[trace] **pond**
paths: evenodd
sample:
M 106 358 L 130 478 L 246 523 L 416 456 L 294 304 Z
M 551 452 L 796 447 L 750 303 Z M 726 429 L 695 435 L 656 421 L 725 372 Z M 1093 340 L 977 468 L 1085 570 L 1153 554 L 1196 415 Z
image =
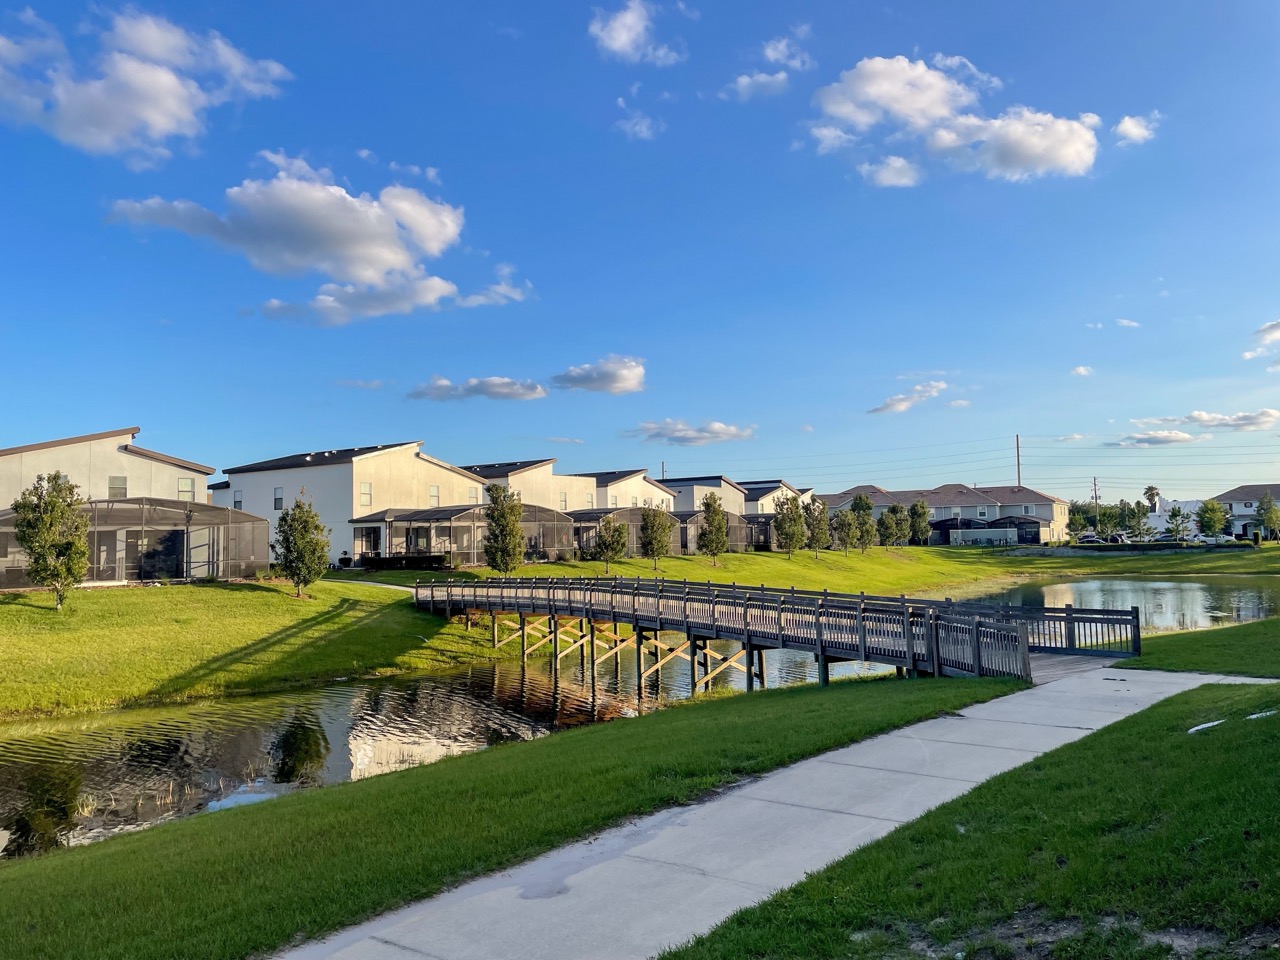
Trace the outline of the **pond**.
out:
M 1144 631 L 1154 632 L 1201 629 L 1280 615 L 1280 576 L 1211 576 L 1198 578 L 1100 578 L 1048 584 L 1029 584 L 974 599 L 981 601 L 1026 606 L 1060 607 L 1071 604 L 1077 607 L 1123 609 L 1138 606 Z
M 33 720 L 0 725 L 0 857 L 13 857 L 67 845 L 77 845 L 185 816 L 269 799 L 292 791 L 365 778 L 512 741 L 532 739 L 566 727 L 636 715 L 689 695 L 688 669 L 675 660 L 637 691 L 634 656 L 625 654 L 598 665 L 594 692 L 575 655 L 563 657 L 558 679 L 552 677 L 549 658 L 531 658 L 525 668 L 516 660 L 406 677 L 351 681 L 276 695 L 228 698 L 177 708 L 126 710 L 55 720 Z M 770 651 L 765 662 L 767 686 L 817 679 L 812 657 L 788 651 Z M 712 679 L 713 687 L 745 687 L 745 674 L 730 668 Z M 861 665 L 832 665 L 833 677 L 862 671 Z M 722 652 L 732 652 L 734 645 L 715 645 Z

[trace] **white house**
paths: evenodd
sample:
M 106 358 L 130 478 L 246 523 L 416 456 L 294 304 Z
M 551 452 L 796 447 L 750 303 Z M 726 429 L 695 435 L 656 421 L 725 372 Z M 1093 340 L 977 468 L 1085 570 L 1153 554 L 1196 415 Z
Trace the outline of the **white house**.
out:
M 593 479 L 595 487 L 593 509 L 606 509 L 650 506 L 671 511 L 677 496 L 673 490 L 648 476 L 645 469 L 636 470 L 607 471 L 579 474 L 575 476 Z
M 1147 522 L 1157 534 L 1167 532 L 1169 525 L 1169 513 L 1175 507 L 1179 507 L 1190 523 L 1189 529 L 1194 533 L 1196 529 L 1195 522 L 1196 515 L 1204 501 L 1200 500 L 1175 500 L 1158 497 L 1156 501 L 1156 507 L 1154 511 L 1149 510 L 1146 516 Z
M 701 510 L 702 501 L 706 494 L 713 492 L 719 496 L 723 507 L 727 512 L 741 516 L 746 512 L 745 506 L 747 491 L 739 484 L 724 476 L 699 476 L 701 477 L 662 478 L 661 483 L 675 494 L 674 505 L 674 512 L 691 512 Z
M 1280 483 L 1263 483 L 1237 486 L 1213 498 L 1227 508 L 1232 520 L 1231 532 L 1236 535 L 1251 536 L 1260 526 L 1257 517 L 1257 504 L 1264 494 L 1270 494 L 1273 500 L 1280 502 Z
M 812 498 L 812 488 L 805 491 L 806 496 L 799 490 L 784 480 L 776 479 L 772 480 L 740 481 L 739 485 L 744 489 L 745 515 L 763 515 L 776 513 L 778 502 L 788 496 L 797 497 L 803 504 Z
M 596 504 L 596 483 L 594 477 L 582 475 L 560 475 L 553 472 L 555 458 L 548 459 L 471 465 L 460 468 L 479 479 L 484 485 L 498 484 L 518 493 L 525 504 L 546 507 L 566 513 L 576 510 L 595 508 Z

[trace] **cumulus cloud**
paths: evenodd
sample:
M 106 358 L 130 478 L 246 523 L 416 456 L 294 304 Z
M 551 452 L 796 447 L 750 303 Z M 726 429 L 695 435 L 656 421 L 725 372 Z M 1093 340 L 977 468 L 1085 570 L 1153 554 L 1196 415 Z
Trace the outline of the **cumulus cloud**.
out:
M 551 378 L 554 385 L 566 389 L 576 389 L 613 394 L 622 394 L 642 391 L 644 387 L 645 369 L 643 359 L 628 356 L 610 355 L 598 361 L 571 367 Z
M 948 405 L 957 408 L 965 408 L 971 406 L 971 401 L 967 399 L 957 399 L 949 401 Z
M 949 387 L 946 382 L 938 380 L 932 380 L 913 386 L 910 392 L 889 397 L 881 404 L 867 411 L 872 414 L 891 413 L 904 413 L 919 403 L 936 397 Z
M 1074 376 L 1090 376 L 1093 372 L 1093 367 L 1086 365 L 1079 365 L 1072 368 L 1070 372 Z
M 597 8 L 587 29 L 602 54 L 630 63 L 647 63 L 661 67 L 670 66 L 684 59 L 685 55 L 655 40 L 653 20 L 656 8 L 644 0 L 629 0 L 620 10 L 610 13 Z
M 1251 360 L 1268 354 L 1269 352 L 1266 347 L 1260 347 L 1242 352 L 1241 357 L 1245 360 Z
M 1120 146 L 1127 146 L 1145 143 L 1153 138 L 1160 119 L 1159 111 L 1154 111 L 1145 117 L 1139 116 L 1124 116 L 1112 129 Z
M 768 63 L 781 65 L 794 70 L 803 71 L 814 68 L 817 62 L 795 41 L 808 35 L 808 25 L 803 25 L 803 36 L 793 30 L 793 37 L 781 36 L 765 42 L 762 51 L 764 58 Z
M 1185 416 L 1177 416 L 1135 419 L 1132 422 L 1139 426 L 1160 424 L 1177 425 L 1186 425 L 1204 428 L 1218 428 L 1236 431 L 1256 431 L 1269 430 L 1280 423 L 1280 410 L 1269 408 L 1263 408 L 1255 412 L 1241 412 L 1233 414 L 1222 414 L 1203 411 L 1193 411 Z
M 1252 333 L 1257 346 L 1242 353 L 1242 359 L 1250 360 L 1267 355 L 1270 351 L 1270 345 L 1280 341 L 1280 319 L 1265 324 Z M 1276 367 L 1271 367 L 1268 372 L 1276 372 Z
M 127 8 L 112 15 L 108 26 L 94 23 L 89 29 L 99 48 L 96 58 L 80 63 L 67 48 L 58 30 L 28 9 L 16 16 L 23 32 L 0 36 L 0 119 L 40 128 L 61 142 L 94 155 L 120 155 L 135 169 L 154 167 L 171 156 L 173 144 L 193 141 L 205 132 L 210 111 L 222 105 L 280 96 L 282 83 L 292 78 L 287 68 L 272 60 L 251 58 L 216 32 L 192 33 L 166 19 Z
M 1120 318 L 1115 321 L 1116 325 L 1125 328 L 1137 328 L 1141 326 L 1139 322 L 1128 319 Z
M 865 179 L 879 187 L 909 187 L 917 185 L 921 178 L 921 169 L 901 156 L 888 156 L 878 163 L 863 163 L 856 168 Z
M 628 139 L 651 140 L 666 129 L 666 123 L 660 118 L 656 119 L 640 110 L 628 108 L 624 99 L 620 97 L 616 100 L 617 106 L 625 112 L 625 116 L 615 122 L 614 127 L 624 133 Z
M 421 308 L 433 308 L 458 295 L 454 283 L 431 274 L 425 265 L 458 242 L 464 223 L 464 209 L 430 198 L 416 189 L 394 184 L 374 195 L 351 192 L 334 182 L 332 172 L 281 152 L 263 151 L 259 156 L 277 169 L 271 179 L 249 179 L 225 191 L 225 212 L 219 213 L 188 200 L 168 200 L 156 196 L 143 200 L 119 200 L 111 206 L 115 221 L 168 229 L 212 240 L 245 256 L 254 267 L 270 275 L 291 276 L 319 273 L 328 278 L 307 306 L 325 324 L 344 324 L 355 318 L 408 313 Z M 528 288 L 511 283 L 512 267 L 500 266 L 498 282 L 485 291 L 459 300 L 465 307 L 522 300 Z M 298 307 L 273 298 L 262 309 L 270 317 L 302 313 Z
M 527 280 L 522 284 L 514 283 L 515 266 L 502 262 L 494 269 L 498 279 L 480 292 L 456 299 L 457 305 L 466 308 L 481 306 L 490 306 L 523 301 L 532 289 L 532 284 Z
M 1102 329 L 1104 325 L 1100 322 L 1086 322 L 1085 327 L 1091 329 Z
M 809 131 L 811 136 L 817 141 L 816 152 L 820 155 L 832 153 L 850 145 L 856 140 L 855 136 L 832 124 L 814 124 Z
M 721 442 L 750 439 L 754 434 L 755 426 L 741 427 L 717 421 L 710 421 L 701 425 L 693 425 L 684 420 L 667 418 L 661 421 L 645 421 L 623 435 L 675 446 L 698 446 Z
M 463 400 L 478 397 L 485 397 L 495 400 L 534 400 L 546 397 L 548 392 L 545 387 L 532 380 L 518 380 L 506 377 L 471 378 L 456 384 L 439 375 L 432 377 L 428 383 L 420 385 L 408 394 L 408 398 L 439 401 Z
M 1211 435 L 1194 435 L 1178 430 L 1156 430 L 1150 432 L 1130 434 L 1118 440 L 1108 442 L 1104 445 L 1110 447 L 1152 447 L 1211 440 Z
M 1086 435 L 1076 433 L 1076 434 L 1060 436 L 1055 438 L 1057 442 L 1077 442 L 1086 438 Z
M 993 118 L 977 112 L 979 89 L 998 89 L 998 80 L 980 71 L 964 57 L 934 56 L 934 66 L 899 55 L 891 58 L 867 57 L 840 74 L 838 82 L 820 88 L 813 98 L 822 115 L 810 128 L 830 127 L 851 137 L 883 124 L 891 128 L 888 137 L 894 141 L 918 137 L 929 151 L 961 169 L 1015 182 L 1051 175 L 1079 176 L 1091 171 L 1098 150 L 1095 130 L 1101 119 L 1094 113 L 1083 113 L 1072 119 L 1018 105 Z M 834 139 L 829 135 L 819 139 L 820 148 Z
M 727 99 L 735 95 L 739 101 L 744 102 L 757 95 L 769 95 L 785 92 L 788 85 L 788 73 L 783 70 L 772 74 L 761 71 L 755 71 L 749 74 L 741 74 L 720 93 L 721 98 Z

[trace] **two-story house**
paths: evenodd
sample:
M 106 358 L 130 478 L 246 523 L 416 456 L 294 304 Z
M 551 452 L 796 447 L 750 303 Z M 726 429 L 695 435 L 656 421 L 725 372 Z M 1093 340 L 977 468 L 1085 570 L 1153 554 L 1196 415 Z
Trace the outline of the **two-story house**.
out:
M 1212 498 L 1226 507 L 1231 517 L 1232 525 L 1230 531 L 1233 535 L 1251 537 L 1255 530 L 1261 530 L 1262 526 L 1257 516 L 1258 502 L 1266 494 L 1270 494 L 1273 500 L 1280 502 L 1280 483 L 1243 484 Z
M 616 509 L 640 507 L 654 507 L 670 511 L 674 508 L 675 492 L 660 482 L 649 477 L 645 469 L 594 472 L 573 475 L 582 478 L 590 478 L 595 484 L 593 503 L 588 504 L 587 509 Z
M 739 484 L 724 476 L 708 476 L 673 478 L 663 478 L 660 482 L 674 493 L 674 512 L 691 512 L 701 510 L 702 501 L 706 494 L 714 492 L 719 496 L 723 508 L 729 513 L 741 516 L 747 511 L 745 506 L 747 491 Z

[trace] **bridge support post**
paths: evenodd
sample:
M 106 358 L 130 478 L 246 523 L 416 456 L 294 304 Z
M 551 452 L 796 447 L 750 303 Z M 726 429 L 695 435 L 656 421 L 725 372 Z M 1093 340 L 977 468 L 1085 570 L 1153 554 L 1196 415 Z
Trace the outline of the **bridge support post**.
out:
M 695 639 L 691 633 L 686 633 L 686 647 L 689 661 L 690 681 L 690 695 L 697 693 L 697 647 Z
M 525 614 L 519 614 L 519 621 L 521 653 L 522 661 L 527 660 L 527 641 L 528 637 L 527 630 L 527 622 Z
M 767 688 L 765 648 L 757 648 L 757 658 L 759 678 L 759 684 L 762 689 Z
M 644 635 L 642 630 L 636 626 L 633 633 L 633 642 L 635 649 L 637 693 L 638 702 L 643 702 L 644 673 L 643 654 L 643 641 Z
M 823 688 L 829 684 L 829 666 L 826 655 L 824 639 L 824 630 L 822 617 L 823 611 L 823 605 L 820 601 L 816 606 L 815 621 L 815 632 L 816 654 L 818 673 L 818 682 Z
M 493 648 L 496 649 L 499 647 L 499 640 L 498 617 L 496 613 L 491 613 L 491 637 Z
M 755 687 L 755 677 L 754 648 L 748 636 L 743 642 L 744 659 L 747 670 L 746 675 L 746 688 L 747 692 L 753 692 Z
M 558 684 L 559 676 L 560 650 L 559 629 L 559 618 L 554 615 L 550 617 L 550 623 L 552 651 L 552 668 L 553 680 Z

